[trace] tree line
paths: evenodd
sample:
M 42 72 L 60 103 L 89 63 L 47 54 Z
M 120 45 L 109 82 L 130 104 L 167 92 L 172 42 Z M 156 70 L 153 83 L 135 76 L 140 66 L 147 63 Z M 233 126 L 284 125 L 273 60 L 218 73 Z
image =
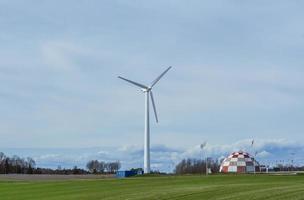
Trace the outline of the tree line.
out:
M 272 170 L 277 172 L 278 171 L 304 171 L 304 166 L 298 166 L 290 165 L 286 164 L 286 165 L 281 164 L 277 164 Z M 264 170 L 265 172 L 265 169 Z
M 75 166 L 71 169 L 62 169 L 60 168 L 56 169 L 42 168 L 36 167 L 36 163 L 34 159 L 30 157 L 24 158 L 22 158 L 16 155 L 10 157 L 6 155 L 2 152 L 0 152 L 0 174 L 12 174 L 10 173 L 19 174 L 67 174 L 65 175 L 72 174 L 88 174 L 89 172 L 85 170 L 81 169 L 76 166 Z
M 105 174 L 103 173 L 108 173 L 112 174 L 117 172 L 121 167 L 121 165 L 120 161 L 111 162 L 107 162 L 95 160 L 92 160 L 88 162 L 86 166 L 90 173 L 99 174 L 97 173 Z
M 95 174 L 100 173 L 104 173 L 111 174 L 116 173 L 117 170 L 120 169 L 121 165 L 119 161 L 111 162 L 107 162 L 95 160 L 89 161 L 86 166 L 88 170 L 82 169 L 75 166 L 71 169 L 67 168 L 63 168 L 63 169 L 59 166 L 55 169 L 36 167 L 36 163 L 34 159 L 30 157 L 24 158 L 15 155 L 10 157 L 6 155 L 2 152 L 0 152 L 0 174 L 8 174 L 12 173 L 19 174 L 62 174 L 66 175 L 73 174 L 88 174 L 93 173 Z
M 35 166 L 36 164 L 34 160 L 30 157 L 24 158 L 20 158 L 20 157 L 15 155 L 11 157 L 7 156 L 2 152 L 0 152 L 0 174 L 16 173 L 29 174 L 33 174 L 34 172 Z

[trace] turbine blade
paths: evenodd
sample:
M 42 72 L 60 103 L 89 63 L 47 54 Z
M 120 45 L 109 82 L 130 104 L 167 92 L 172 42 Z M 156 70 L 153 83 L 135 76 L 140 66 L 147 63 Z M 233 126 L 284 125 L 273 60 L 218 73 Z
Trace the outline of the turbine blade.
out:
M 152 82 L 150 87 L 152 88 L 168 71 L 172 68 L 171 66 L 168 68 L 159 76 Z
M 155 104 L 153 94 L 151 90 L 150 93 L 152 103 L 155 116 L 156 121 L 158 124 L 158 118 Z
M 119 78 L 130 83 L 139 87 L 143 89 L 148 89 L 148 87 L 142 84 L 129 80 L 120 76 L 117 77 Z

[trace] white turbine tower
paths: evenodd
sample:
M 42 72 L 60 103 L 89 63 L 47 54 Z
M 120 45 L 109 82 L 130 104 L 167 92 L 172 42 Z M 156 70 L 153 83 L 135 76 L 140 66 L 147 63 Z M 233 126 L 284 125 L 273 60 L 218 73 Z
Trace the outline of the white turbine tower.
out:
M 151 96 L 151 98 L 152 104 L 156 121 L 158 124 L 158 120 L 156 108 L 153 96 L 152 89 L 157 82 L 172 68 L 170 67 L 169 67 L 160 75 L 148 86 L 129 80 L 120 76 L 117 77 L 119 78 L 130 83 L 139 87 L 145 94 L 145 128 L 144 147 L 144 173 L 150 173 L 150 138 L 149 111 L 149 100 Z

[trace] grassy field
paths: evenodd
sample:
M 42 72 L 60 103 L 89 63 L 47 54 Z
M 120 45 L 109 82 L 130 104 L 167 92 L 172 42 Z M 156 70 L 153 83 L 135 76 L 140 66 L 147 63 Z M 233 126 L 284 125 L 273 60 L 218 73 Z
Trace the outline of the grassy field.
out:
M 0 180 L 0 200 L 13 200 L 18 199 L 27 200 L 62 200 L 89 199 L 91 200 L 104 199 L 189 199 L 193 200 L 198 199 L 231 199 L 235 200 L 242 199 L 252 199 L 295 200 L 304 199 L 304 176 L 298 175 L 291 176 L 287 175 L 282 176 L 278 175 L 213 175 L 208 177 L 200 176 L 179 176 L 147 177 L 142 177 L 123 179 L 84 179 L 62 180 Z

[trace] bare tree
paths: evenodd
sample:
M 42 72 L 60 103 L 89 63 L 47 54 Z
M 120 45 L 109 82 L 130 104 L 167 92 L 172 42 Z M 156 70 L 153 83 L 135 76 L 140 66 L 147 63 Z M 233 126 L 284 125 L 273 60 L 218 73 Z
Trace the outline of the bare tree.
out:
M 98 172 L 103 173 L 104 173 L 106 165 L 106 163 L 102 161 L 101 160 L 98 164 Z
M 180 174 L 194 174 L 205 173 L 206 171 L 206 161 L 204 160 L 191 159 L 187 158 L 189 159 L 184 159 L 179 163 L 176 165 L 175 169 L 175 173 Z M 218 172 L 219 168 L 219 164 L 218 161 L 214 161 L 210 158 L 208 158 L 208 168 L 210 168 L 212 172 Z
M 28 157 L 27 160 L 28 174 L 33 174 L 33 168 L 34 168 L 36 164 L 34 160 L 30 157 Z
M 107 162 L 95 160 L 92 160 L 88 162 L 86 166 L 88 170 L 92 173 L 103 173 L 107 172 L 108 173 L 113 173 L 117 172 L 118 169 L 120 169 L 121 165 L 119 161 L 111 162 L 107 163 Z
M 86 166 L 88 170 L 92 173 L 97 173 L 98 171 L 99 165 L 99 161 L 97 160 L 91 160 L 93 161 L 89 161 Z

